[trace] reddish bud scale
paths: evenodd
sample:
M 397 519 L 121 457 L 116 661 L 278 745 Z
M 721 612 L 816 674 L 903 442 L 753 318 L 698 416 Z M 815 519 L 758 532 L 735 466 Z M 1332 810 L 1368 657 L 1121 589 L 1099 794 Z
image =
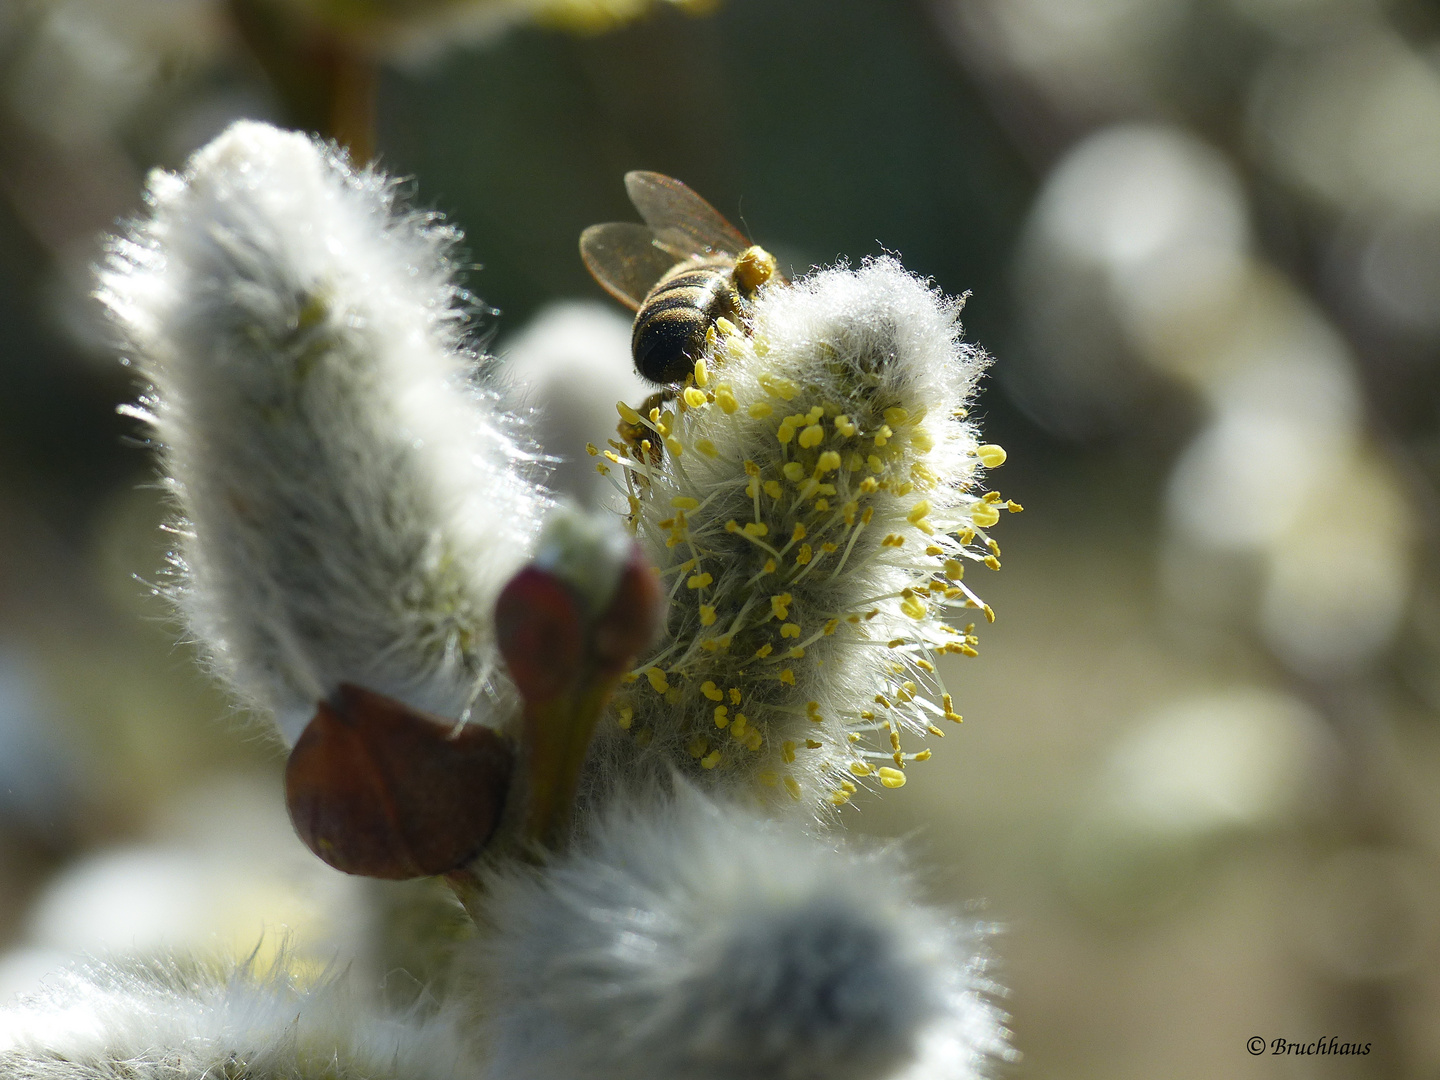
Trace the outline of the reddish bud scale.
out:
M 474 725 L 456 725 L 364 688 L 342 683 L 332 701 L 322 702 L 292 751 L 286 769 L 286 801 L 294 827 L 307 846 L 326 863 L 346 873 L 395 880 L 443 873 L 461 866 L 481 850 L 499 824 L 514 767 L 514 754 L 507 740 L 492 730 Z

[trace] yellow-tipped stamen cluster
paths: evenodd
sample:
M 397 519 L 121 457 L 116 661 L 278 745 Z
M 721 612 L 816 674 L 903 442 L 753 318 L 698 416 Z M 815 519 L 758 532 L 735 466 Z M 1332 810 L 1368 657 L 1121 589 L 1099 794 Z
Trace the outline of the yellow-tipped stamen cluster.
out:
M 969 494 L 977 463 L 994 467 L 1005 459 L 999 446 L 978 446 L 960 407 L 934 416 L 922 405 L 886 394 L 885 380 L 822 369 L 807 379 L 807 367 L 771 353 L 762 334 L 751 337 L 722 319 L 683 390 L 644 417 L 621 403 L 621 418 L 643 430 L 640 439 L 613 442 L 604 455 L 629 501 L 631 525 L 662 573 L 671 606 L 665 643 L 633 675 L 616 699 L 617 726 L 687 772 L 722 783 L 742 780 L 801 803 L 842 805 L 864 784 L 901 788 L 909 762 L 928 759 L 930 750 L 905 748 L 902 740 L 943 733 L 940 723 L 960 721 L 935 664 L 945 654 L 977 656 L 973 622 L 959 629 L 941 618 L 947 607 L 970 607 L 993 621 L 993 613 L 962 579 L 966 563 L 998 567 L 999 548 L 988 532 L 1003 511 L 1021 509 L 993 493 Z

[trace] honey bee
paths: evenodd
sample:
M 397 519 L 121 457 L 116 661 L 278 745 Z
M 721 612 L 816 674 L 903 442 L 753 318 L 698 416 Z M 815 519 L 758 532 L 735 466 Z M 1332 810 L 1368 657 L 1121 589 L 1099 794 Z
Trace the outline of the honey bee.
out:
M 626 191 L 645 223 L 607 223 L 586 228 L 580 238 L 581 257 L 600 286 L 637 313 L 632 332 L 632 355 L 639 375 L 660 385 L 683 382 L 702 354 L 709 331 L 721 317 L 744 328 L 749 324 L 751 303 L 760 286 L 771 280 L 784 281 L 772 254 L 750 242 L 714 208 L 682 182 L 655 172 L 633 171 L 625 174 Z

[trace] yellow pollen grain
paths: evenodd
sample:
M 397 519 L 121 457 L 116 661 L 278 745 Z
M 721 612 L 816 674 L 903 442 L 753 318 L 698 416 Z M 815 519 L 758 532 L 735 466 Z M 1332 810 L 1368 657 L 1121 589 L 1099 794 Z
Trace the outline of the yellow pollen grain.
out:
M 812 423 L 801 431 L 797 441 L 802 448 L 812 448 L 819 445 L 825 439 L 822 425 Z
M 882 767 L 877 771 L 882 785 L 888 788 L 899 788 L 904 786 L 906 782 L 906 777 L 904 773 L 897 769 L 889 767 Z
M 646 669 L 645 674 L 653 689 L 658 693 L 663 694 L 670 688 L 664 672 L 658 667 L 653 666 Z
M 700 622 L 703 627 L 708 627 L 714 624 L 717 618 L 715 606 L 709 605 L 701 605 L 699 610 L 700 616 Z
M 730 386 L 723 384 L 718 384 L 715 389 L 715 400 L 725 414 L 733 414 L 738 410 L 739 406 Z
M 708 770 L 714 769 L 721 762 L 721 751 L 715 750 L 700 760 L 701 768 Z
M 713 577 L 709 572 L 699 574 L 690 576 L 687 580 L 687 589 L 696 590 L 709 586 L 713 581 Z
M 756 419 L 763 419 L 773 414 L 773 407 L 767 402 L 755 402 L 750 405 L 747 412 L 750 417 Z

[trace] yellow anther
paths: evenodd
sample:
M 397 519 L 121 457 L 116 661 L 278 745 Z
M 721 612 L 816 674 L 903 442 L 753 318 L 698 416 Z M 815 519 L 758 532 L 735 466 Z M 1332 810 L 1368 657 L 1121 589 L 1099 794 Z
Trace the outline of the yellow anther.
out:
M 713 576 L 707 572 L 690 576 L 687 580 L 687 589 L 696 590 L 709 586 L 713 581 Z
M 948 558 L 944 564 L 944 572 L 945 576 L 954 581 L 963 580 L 964 570 L 963 564 L 958 560 Z
M 600 452 L 596 446 L 592 443 L 587 442 L 585 449 L 588 455 L 593 457 L 598 456 Z
M 893 430 L 887 425 L 882 425 L 876 433 L 874 437 L 874 442 L 877 447 L 883 447 L 894 434 Z
M 713 701 L 718 701 L 723 700 L 723 693 L 713 681 L 707 680 L 700 687 L 702 694 L 707 698 Z
M 834 424 L 838 433 L 844 437 L 850 437 L 854 435 L 857 429 L 847 414 L 839 414 L 834 419 Z
M 805 741 L 805 746 L 809 749 L 818 749 L 822 748 L 823 744 L 816 740 L 807 738 Z
M 887 767 L 880 767 L 878 774 L 882 785 L 888 788 L 899 788 L 904 786 L 906 782 L 906 775 L 898 769 Z
M 646 669 L 645 674 L 653 689 L 658 693 L 663 694 L 670 688 L 664 672 L 658 667 L 653 666 Z
M 696 385 L 702 387 L 706 386 L 708 382 L 708 368 L 705 360 L 702 358 L 697 360 L 694 366 L 694 380 Z
M 929 515 L 931 509 L 931 505 L 927 500 L 922 500 L 914 505 L 908 513 L 906 520 L 912 524 L 917 524 L 923 520 Z
M 771 574 L 775 572 L 777 568 L 777 561 L 773 558 L 768 558 L 763 567 L 763 572 L 767 574 Z
M 992 570 L 998 571 L 1001 567 L 1000 561 L 992 555 L 984 557 L 983 563 Z
M 830 800 L 834 805 L 839 806 L 843 805 L 850 799 L 850 794 L 840 789 L 835 789 L 830 796 Z
M 713 718 L 715 726 L 720 729 L 725 729 L 730 722 L 728 714 L 728 709 L 725 705 L 715 706 L 713 713 Z
M 756 779 L 763 785 L 769 787 L 775 787 L 778 783 L 778 775 L 772 770 L 763 770 L 757 774 Z
M 977 447 L 976 453 L 982 464 L 987 468 L 996 468 L 1004 464 L 1007 458 L 1006 451 L 1000 446 L 996 444 L 986 444 Z
M 867 467 L 874 473 L 879 473 L 884 471 L 884 464 L 879 456 L 872 454 L 867 457 Z
M 813 424 L 819 422 L 824 414 L 824 407 L 821 405 L 814 405 L 804 416 L 806 423 Z
M 715 607 L 711 605 L 701 605 L 699 609 L 700 619 L 702 627 L 708 627 L 712 625 L 716 622 L 717 616 Z
M 913 661 L 917 667 L 924 671 L 931 673 L 935 672 L 935 667 L 929 660 L 922 658 L 918 658 Z
M 909 418 L 909 414 L 907 410 L 901 407 L 892 407 L 884 410 L 883 416 L 888 424 L 898 426 L 906 422 Z
M 772 479 L 764 482 L 762 486 L 766 495 L 773 499 L 778 500 L 783 496 L 783 489 L 781 485 L 778 481 Z
M 994 612 L 990 605 L 986 604 L 982 608 L 988 623 L 993 623 L 996 617 Z
M 616 408 L 622 420 L 628 424 L 635 425 L 639 425 L 642 421 L 641 415 L 633 408 L 622 401 L 616 401 Z
M 667 436 L 664 440 L 664 444 L 666 448 L 673 456 L 678 458 L 683 455 L 684 449 L 683 445 L 678 439 L 673 436 Z
M 698 500 L 692 497 L 684 496 L 676 496 L 671 499 L 670 504 L 672 508 L 683 510 L 693 510 L 698 508 L 700 504 Z
M 715 327 L 718 333 L 726 337 L 731 337 L 739 334 L 739 329 L 732 321 L 722 315 L 716 320 Z
M 816 476 L 822 476 L 829 472 L 838 471 L 842 465 L 840 455 L 835 451 L 831 450 L 821 453 L 817 461 L 816 470 Z
M 801 628 L 798 624 L 791 622 L 785 622 L 781 628 L 781 638 L 798 638 L 801 632 Z
M 839 624 L 839 618 L 832 618 L 825 623 L 822 631 L 824 636 L 830 636 L 834 634 Z
M 761 659 L 768 657 L 773 651 L 773 644 L 767 643 L 759 647 L 756 652 L 756 656 Z
M 945 734 L 944 730 L 933 724 L 928 724 L 927 727 L 930 734 L 943 738 Z
M 737 739 L 744 737 L 748 726 L 748 718 L 742 713 L 737 712 L 734 717 L 730 725 L 730 734 Z
M 700 760 L 701 768 L 708 770 L 712 770 L 720 763 L 721 757 L 721 751 L 715 750 Z
M 603 456 L 608 460 L 619 465 L 621 458 L 612 451 L 606 450 Z
M 1012 513 L 1018 513 L 1023 511 L 1023 506 L 1015 501 L 1011 500 L 1006 503 L 1007 510 Z
M 708 741 L 702 737 L 697 735 L 690 740 L 687 746 L 687 751 L 691 757 L 699 759 L 707 753 L 709 747 Z
M 917 761 L 928 761 L 933 755 L 933 750 L 927 749 L 912 755 L 912 760 Z
M 934 446 L 933 439 L 927 430 L 917 426 L 911 432 L 910 440 L 912 447 L 922 453 L 928 453 Z
M 686 389 L 683 394 L 683 399 L 686 405 L 692 408 L 699 408 L 703 406 L 708 402 L 704 391 L 692 386 Z
M 718 456 L 718 452 L 715 447 L 712 441 L 708 439 L 699 439 L 694 444 L 696 451 L 709 458 L 714 458 Z
M 743 531 L 744 535 L 755 538 L 765 537 L 768 533 L 768 527 L 765 523 L 750 522 L 743 525 Z
M 760 401 L 752 403 L 748 408 L 747 412 L 750 417 L 756 419 L 762 419 L 771 415 L 774 411 L 772 406 L 767 402 Z
M 759 751 L 763 744 L 763 737 L 761 733 L 758 729 L 751 727 L 747 732 L 744 742 L 746 748 L 753 752 Z
M 789 657 L 793 659 L 802 659 L 805 655 L 806 651 L 803 647 L 795 646 L 790 649 L 789 653 Z
M 973 505 L 971 509 L 971 519 L 978 528 L 986 528 L 995 525 L 999 519 L 999 510 L 992 504 L 980 502 Z
M 791 544 L 804 539 L 807 534 L 804 524 L 797 523 L 792 531 Z
M 782 760 L 788 764 L 794 762 L 795 758 L 796 744 L 792 741 L 785 741 L 782 745 Z
M 784 786 L 789 794 L 794 800 L 799 801 L 802 795 L 802 789 L 796 778 L 790 775 L 784 775 L 783 780 Z
M 823 553 L 832 553 L 839 549 L 836 544 L 829 542 L 821 543 L 820 550 Z
M 859 714 L 862 720 L 868 721 L 872 721 L 876 718 L 874 712 L 869 710 L 862 710 Z
M 805 469 L 800 463 L 791 461 L 785 464 L 782 468 L 782 472 L 786 479 L 796 484 L 805 478 Z
M 783 445 L 787 444 L 794 438 L 795 432 L 794 427 L 788 419 L 781 422 L 776 432 L 776 437 L 779 443 Z
M 803 566 L 807 564 L 812 560 L 813 552 L 811 545 L 807 544 L 802 544 L 798 550 L 796 555 L 795 562 L 797 566 Z
M 852 774 L 858 777 L 862 777 L 870 775 L 873 770 L 871 766 L 866 762 L 856 761 L 849 764 L 848 768 Z
M 629 730 L 633 721 L 634 711 L 632 707 L 628 706 L 622 706 L 617 711 L 617 724 L 623 730 Z
M 762 372 L 757 378 L 757 382 L 769 393 L 786 401 L 792 400 L 798 394 L 798 387 L 788 379 Z
M 779 675 L 779 680 L 782 684 L 794 686 L 796 682 L 793 670 L 789 668 L 784 668 Z
M 811 424 L 801 431 L 797 441 L 802 448 L 812 448 L 820 444 L 824 438 L 823 426 L 817 424 Z
M 923 619 L 926 614 L 926 608 L 923 602 L 918 596 L 913 595 L 903 600 L 900 606 L 902 612 L 909 617 L 916 620 Z
M 778 619 L 783 620 L 787 617 L 790 603 L 791 605 L 793 599 L 791 594 L 787 593 L 774 595 L 770 598 L 773 616 Z
M 877 693 L 874 697 L 874 701 L 887 709 L 893 708 L 888 699 L 882 694 Z

